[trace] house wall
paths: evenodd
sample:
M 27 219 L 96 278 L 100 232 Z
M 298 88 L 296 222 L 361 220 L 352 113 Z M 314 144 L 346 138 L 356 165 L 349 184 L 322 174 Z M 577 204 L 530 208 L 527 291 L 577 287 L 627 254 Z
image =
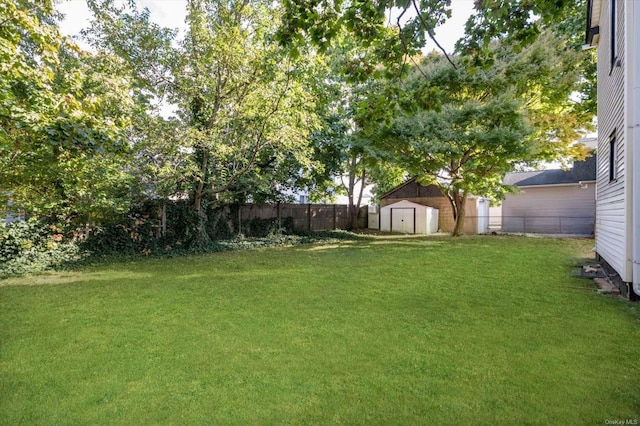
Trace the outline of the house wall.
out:
M 632 53 L 628 55 L 629 78 L 626 83 L 629 91 L 627 101 L 630 125 L 626 127 L 628 132 L 627 138 L 628 144 L 632 147 L 632 151 L 628 156 L 628 160 L 632 166 L 632 171 L 630 179 L 632 190 L 626 192 L 631 194 L 630 204 L 631 240 L 632 285 L 636 298 L 640 299 L 640 2 L 636 1 L 628 2 L 627 23 L 628 33 L 627 33 L 625 50 Z
M 594 217 L 596 209 L 595 194 L 595 184 L 591 183 L 582 188 L 579 184 L 532 187 L 523 187 L 519 193 L 507 195 L 502 203 L 502 230 L 506 232 L 555 233 L 578 234 L 592 235 L 594 228 Z
M 502 225 L 502 207 L 501 205 L 499 206 L 491 206 L 489 210 L 490 211 L 489 216 L 490 220 L 489 221 L 489 225 L 491 229 L 501 229 Z
M 625 86 L 624 75 L 626 66 L 626 56 L 624 38 L 626 1 L 616 1 L 617 9 L 617 59 L 621 66 L 611 66 L 611 36 L 610 1 L 602 1 L 600 13 L 600 37 L 598 45 L 598 140 L 596 207 L 596 251 L 606 262 L 617 271 L 625 282 L 631 280 L 631 272 L 629 263 L 630 231 L 630 223 L 625 199 L 631 194 L 627 167 L 628 153 L 626 149 L 627 129 L 625 125 Z M 609 171 L 610 135 L 616 131 L 616 166 L 617 180 L 609 181 Z

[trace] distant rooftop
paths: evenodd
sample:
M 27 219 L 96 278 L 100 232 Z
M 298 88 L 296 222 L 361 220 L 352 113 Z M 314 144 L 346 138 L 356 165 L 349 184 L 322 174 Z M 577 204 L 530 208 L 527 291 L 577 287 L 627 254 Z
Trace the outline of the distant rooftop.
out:
M 576 161 L 571 169 L 566 170 L 560 169 L 540 170 L 536 171 L 507 173 L 503 182 L 508 185 L 525 186 L 564 184 L 576 183 L 596 180 L 596 156 L 594 155 L 587 158 L 583 161 Z

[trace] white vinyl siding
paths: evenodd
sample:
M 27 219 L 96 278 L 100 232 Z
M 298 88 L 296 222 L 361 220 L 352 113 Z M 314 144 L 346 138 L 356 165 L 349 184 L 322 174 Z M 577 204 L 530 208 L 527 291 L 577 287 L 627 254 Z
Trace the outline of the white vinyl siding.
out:
M 560 233 L 589 234 L 593 232 L 595 205 L 595 183 L 588 183 L 584 189 L 578 184 L 570 185 L 540 186 L 522 187 L 519 193 L 508 194 L 502 204 L 502 225 L 505 232 Z M 525 218 L 527 226 L 526 231 L 524 228 Z
M 602 1 L 600 25 L 600 39 L 598 45 L 599 66 L 598 71 L 598 117 L 599 129 L 598 152 L 607 154 L 598 156 L 598 162 L 596 200 L 596 250 L 621 276 L 623 280 L 627 280 L 626 261 L 628 257 L 627 248 L 627 212 L 625 200 L 625 188 L 628 178 L 625 168 L 626 155 L 625 148 L 624 93 L 625 87 L 624 82 L 625 56 L 624 45 L 622 37 L 625 33 L 625 1 L 616 1 L 616 17 L 617 31 L 611 31 L 610 12 L 611 3 L 616 0 Z M 609 165 L 610 136 L 615 131 L 616 137 L 615 180 L 609 181 L 610 174 Z M 609 58 L 611 58 L 612 34 L 616 34 L 618 40 L 615 41 L 617 62 L 610 68 Z M 618 61 L 622 66 L 617 66 Z

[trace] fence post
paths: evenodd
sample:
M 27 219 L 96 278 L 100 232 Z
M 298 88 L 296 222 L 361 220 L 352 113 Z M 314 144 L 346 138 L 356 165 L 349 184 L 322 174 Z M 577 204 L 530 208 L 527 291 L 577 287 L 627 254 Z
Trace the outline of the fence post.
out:
M 167 216 L 166 215 L 166 202 L 163 202 L 162 206 L 161 215 L 161 234 L 162 236 L 166 235 Z
M 307 206 L 308 224 L 308 230 L 311 231 L 312 229 L 311 209 L 311 204 L 309 203 Z
M 337 208 L 336 204 L 333 204 L 333 230 L 336 230 L 337 228 Z
M 281 208 L 280 203 L 278 200 L 276 211 L 277 209 L 277 221 L 278 229 L 279 231 L 282 227 L 281 222 Z

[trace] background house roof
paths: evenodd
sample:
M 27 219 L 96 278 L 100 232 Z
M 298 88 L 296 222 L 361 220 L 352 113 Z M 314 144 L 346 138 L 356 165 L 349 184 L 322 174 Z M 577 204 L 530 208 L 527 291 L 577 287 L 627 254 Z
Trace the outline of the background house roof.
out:
M 388 192 L 380 196 L 380 199 L 403 199 L 422 198 L 445 197 L 445 196 L 439 187 L 435 184 L 423 185 L 418 182 L 416 176 L 410 179 L 392 189 Z M 483 198 L 475 195 L 469 194 L 467 199 L 474 199 Z
M 435 185 L 430 185 L 424 186 L 418 183 L 416 176 L 410 179 L 392 189 L 386 193 L 380 196 L 380 199 L 393 198 L 404 198 L 427 197 L 442 197 L 443 195 L 439 188 Z
M 594 154 L 583 161 L 576 161 L 571 169 L 567 170 L 559 169 L 544 170 L 525 172 L 517 172 L 507 173 L 502 183 L 509 185 L 526 186 L 565 184 L 577 183 L 587 181 L 596 181 L 596 157 Z

